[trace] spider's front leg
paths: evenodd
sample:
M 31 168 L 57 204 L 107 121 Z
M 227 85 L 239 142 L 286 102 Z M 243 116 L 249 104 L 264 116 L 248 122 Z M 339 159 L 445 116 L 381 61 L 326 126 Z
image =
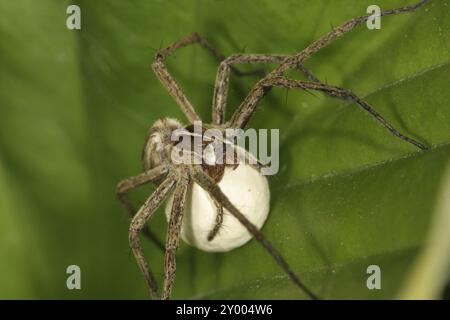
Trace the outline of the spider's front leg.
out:
M 367 21 L 371 15 L 365 15 L 359 17 L 353 18 L 345 22 L 341 25 L 325 34 L 317 40 L 298 53 L 284 60 L 281 64 L 255 85 L 233 115 L 230 123 L 230 127 L 237 128 L 244 128 L 250 119 L 258 104 L 270 88 L 266 81 L 272 78 L 282 76 L 284 72 L 302 65 L 306 59 L 310 57 L 321 49 L 359 25 Z M 425 5 L 432 0 L 422 0 L 417 3 L 394 9 L 385 10 L 380 13 L 381 16 L 393 15 L 412 12 Z M 413 144 L 422 149 L 423 145 L 410 138 L 402 139 L 405 137 L 390 125 L 380 116 L 376 116 L 372 113 L 378 121 L 395 135 L 405 141 Z M 321 91 L 337 96 L 336 92 Z M 309 77 L 309 81 L 317 82 L 316 79 Z
M 234 70 L 236 64 L 251 63 L 280 63 L 293 56 L 278 54 L 235 54 L 223 60 L 220 64 L 217 71 L 212 106 L 212 123 L 219 125 L 225 123 L 225 116 L 228 93 L 229 87 L 230 71 Z M 297 67 L 309 80 L 315 82 L 319 81 L 304 65 L 299 63 Z
M 278 76 L 282 75 L 286 70 L 294 68 L 303 62 L 321 49 L 361 24 L 365 23 L 372 15 L 368 14 L 367 15 L 356 17 L 344 22 L 343 24 L 327 33 L 311 44 L 300 52 L 285 61 L 277 68 L 270 73 L 268 77 Z M 418 2 L 398 8 L 385 10 L 381 11 L 380 16 L 387 16 L 413 12 L 432 1 L 430 0 L 420 0 Z
M 154 212 L 164 201 L 175 186 L 177 179 L 177 177 L 170 175 L 167 179 L 162 182 L 139 210 L 132 220 L 129 231 L 129 243 L 137 262 L 148 284 L 151 298 L 156 299 L 158 298 L 156 281 L 145 259 L 139 239 L 138 235 Z
M 321 83 L 322 82 L 310 82 L 292 79 L 282 76 L 269 76 L 259 81 L 252 89 L 236 112 L 234 113 L 230 123 L 230 127 L 235 127 L 240 128 L 244 128 L 252 115 L 258 104 L 269 90 L 273 87 L 296 88 L 315 90 L 340 99 L 350 100 L 358 105 L 366 111 L 372 116 L 384 127 L 392 133 L 396 137 L 422 150 L 428 149 L 428 147 L 421 143 L 401 133 L 392 125 L 379 113 L 372 107 L 362 99 L 349 90 L 342 88 Z
M 154 60 L 151 67 L 162 84 L 168 91 L 171 96 L 175 100 L 191 123 L 200 119 L 195 110 L 192 104 L 184 93 L 183 91 L 170 74 L 165 63 L 166 59 L 177 50 L 193 44 L 198 44 L 210 53 L 219 61 L 226 59 L 224 55 L 201 36 L 198 33 L 194 32 L 177 41 L 169 46 L 158 51 L 155 56 Z M 237 75 L 242 76 L 262 73 L 261 70 L 246 72 L 241 71 L 235 68 L 231 68 Z
M 295 284 L 312 299 L 318 299 L 316 295 L 307 288 L 300 280 L 283 257 L 281 255 L 263 235 L 256 226 L 245 217 L 230 201 L 227 196 L 223 193 L 218 185 L 205 173 L 203 171 L 201 167 L 193 164 L 190 168 L 190 173 L 194 181 L 201 187 L 211 195 L 211 197 L 227 210 L 236 218 L 269 253 L 281 267 Z
M 370 114 L 371 116 L 396 137 L 422 150 L 426 150 L 429 148 L 421 143 L 401 133 L 380 114 L 369 105 L 369 104 L 349 90 L 342 88 L 317 82 L 312 82 L 290 79 L 286 77 L 281 76 L 275 77 L 264 80 L 261 84 L 264 90 L 273 87 L 296 88 L 319 91 L 340 99 L 348 100 L 355 103 Z

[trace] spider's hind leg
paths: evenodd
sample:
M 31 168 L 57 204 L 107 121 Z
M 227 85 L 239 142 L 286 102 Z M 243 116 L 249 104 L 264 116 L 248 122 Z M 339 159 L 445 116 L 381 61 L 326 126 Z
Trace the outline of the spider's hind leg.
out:
M 157 288 L 156 281 L 145 259 L 138 235 L 155 211 L 167 197 L 175 185 L 177 180 L 173 177 L 169 177 L 161 183 L 151 196 L 147 200 L 143 206 L 139 210 L 137 214 L 133 218 L 129 230 L 129 243 L 137 262 L 147 282 L 150 292 L 151 299 L 157 299 Z
M 232 148 L 233 152 L 232 163 L 227 163 L 234 171 L 240 163 L 244 163 L 251 166 L 251 167 L 259 172 L 265 166 L 259 162 L 257 158 L 253 156 L 250 152 L 242 148 L 237 147 L 234 143 L 228 142 Z M 217 235 L 221 228 L 223 224 L 224 214 L 224 208 L 217 200 L 213 199 L 214 205 L 216 209 L 216 220 L 214 225 L 210 232 L 208 233 L 207 238 L 208 241 L 212 241 Z
M 167 173 L 167 169 L 164 167 L 157 167 L 155 168 L 135 176 L 124 179 L 118 183 L 116 189 L 116 193 L 117 197 L 123 206 L 129 214 L 132 219 L 136 212 L 136 211 L 128 196 L 128 191 L 135 188 L 147 183 L 150 183 L 162 177 Z M 150 229 L 146 224 L 143 228 L 143 231 L 146 237 L 157 246 L 160 250 L 164 252 L 165 248 L 163 243 L 158 238 Z
M 370 13 L 366 15 L 353 18 L 345 22 L 338 27 L 333 29 L 312 43 L 304 49 L 296 54 L 282 61 L 278 67 L 273 70 L 254 86 L 243 101 L 239 106 L 233 115 L 228 126 L 235 128 L 244 128 L 248 122 L 262 98 L 263 98 L 270 88 L 264 85 L 266 80 L 279 76 L 283 76 L 284 72 L 290 69 L 296 68 L 321 49 L 359 25 L 367 21 L 371 17 Z M 407 5 L 401 8 L 385 10 L 380 13 L 381 16 L 393 15 L 412 12 L 432 1 L 430 0 L 421 0 L 414 4 Z M 317 82 L 313 79 L 309 78 L 310 81 Z
M 216 220 L 214 225 L 210 232 L 208 233 L 207 238 L 208 241 L 212 241 L 217 235 L 219 231 L 222 226 L 223 222 L 224 212 L 223 207 L 215 200 L 213 200 L 214 204 L 214 205 L 216 208 Z
M 282 256 L 263 235 L 260 230 L 241 213 L 230 201 L 227 196 L 223 193 L 218 185 L 200 168 L 196 166 L 191 166 L 191 175 L 194 181 L 202 187 L 206 191 L 219 203 L 237 219 L 268 252 L 286 273 L 293 282 L 311 299 L 319 299 L 299 278 L 287 262 Z

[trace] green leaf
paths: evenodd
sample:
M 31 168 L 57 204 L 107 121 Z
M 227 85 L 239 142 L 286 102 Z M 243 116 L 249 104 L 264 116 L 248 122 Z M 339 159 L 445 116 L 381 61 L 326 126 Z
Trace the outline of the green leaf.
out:
M 429 232 L 429 236 L 420 255 L 416 260 L 408 278 L 408 281 L 400 292 L 400 298 L 407 299 L 434 299 L 439 298 L 446 284 L 450 274 L 450 256 L 448 253 L 450 250 L 450 234 L 447 229 L 450 224 L 450 166 L 448 166 L 438 196 L 438 204 L 435 210 Z
M 154 52 L 192 31 L 201 33 L 226 55 L 244 51 L 250 53 L 295 53 L 337 25 L 352 17 L 364 14 L 371 1 L 274 1 L 268 0 L 190 1 L 75 1 L 82 9 L 82 30 L 68 30 L 65 24 L 68 1 L 20 1 L 0 3 L 0 256 L 0 298 L 147 298 L 147 289 L 128 246 L 128 217 L 115 198 L 114 189 L 120 179 L 141 172 L 140 153 L 149 127 L 159 117 L 175 117 L 184 121 L 183 115 L 149 68 Z M 365 99 L 401 131 L 433 147 L 430 151 L 420 152 L 391 135 L 357 106 L 314 93 L 291 90 L 274 89 L 264 100 L 248 126 L 256 128 L 281 128 L 280 172 L 269 179 L 272 192 L 270 216 L 262 231 L 312 290 L 323 298 L 396 298 L 427 239 L 441 180 L 450 155 L 450 109 L 448 105 L 450 94 L 449 8 L 446 1 L 433 0 L 430 4 L 414 13 L 382 18 L 382 30 L 369 30 L 362 25 L 324 49 L 305 63 L 318 78 L 328 83 L 350 89 Z M 174 298 L 305 298 L 255 240 L 229 253 L 210 254 L 182 244 L 178 251 Z M 169 68 L 205 121 L 209 121 L 214 80 L 217 62 L 198 47 L 188 47 L 169 58 Z M 232 78 L 228 117 L 258 78 Z M 145 243 L 146 254 L 161 284 L 163 275 L 163 254 L 150 244 Z M 72 264 L 80 265 L 82 272 L 82 290 L 66 289 L 66 267 Z M 382 290 L 367 290 L 367 266 L 379 264 L 382 274 Z M 161 207 L 149 224 L 161 238 L 165 238 L 166 222 Z M 154 188 L 145 186 L 132 194 L 135 204 L 142 203 Z M 415 1 L 383 1 L 378 3 L 384 9 L 398 7 Z

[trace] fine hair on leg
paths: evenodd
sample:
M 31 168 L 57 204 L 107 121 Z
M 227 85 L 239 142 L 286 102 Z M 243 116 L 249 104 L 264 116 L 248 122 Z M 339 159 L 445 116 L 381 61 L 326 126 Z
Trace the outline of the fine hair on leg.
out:
M 176 184 L 176 177 L 170 176 L 161 183 L 135 215 L 132 220 L 129 231 L 129 243 L 140 269 L 144 276 L 149 288 L 151 299 L 158 299 L 156 280 L 148 264 L 145 259 L 138 235 L 154 212 L 162 203 L 167 197 Z
M 116 193 L 117 197 L 123 206 L 129 214 L 132 219 L 136 212 L 134 207 L 129 199 L 128 195 L 128 191 L 148 183 L 151 183 L 159 179 L 160 179 L 168 173 L 168 168 L 162 165 L 145 172 L 135 176 L 124 179 L 117 184 L 116 189 Z M 165 248 L 164 245 L 150 229 L 147 225 L 144 225 L 143 231 L 146 237 L 153 243 L 162 251 L 164 252 Z

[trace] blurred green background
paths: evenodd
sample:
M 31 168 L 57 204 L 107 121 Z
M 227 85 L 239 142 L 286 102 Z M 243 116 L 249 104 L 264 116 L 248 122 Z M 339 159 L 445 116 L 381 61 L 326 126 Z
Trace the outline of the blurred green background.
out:
M 121 179 L 141 172 L 140 154 L 149 126 L 162 116 L 186 119 L 151 72 L 150 63 L 156 51 L 194 30 L 200 33 L 227 55 L 239 52 L 293 54 L 347 19 L 365 13 L 372 0 L 307 1 L 303 0 L 252 0 L 124 1 L 0 0 L 0 298 L 79 299 L 102 298 L 147 298 L 147 289 L 128 246 L 128 216 L 115 198 L 115 185 Z M 263 231 L 313 291 L 323 298 L 396 298 L 427 241 L 450 152 L 450 89 L 450 15 L 448 1 L 436 0 L 415 13 L 382 19 L 382 30 L 371 30 L 361 26 L 323 50 L 306 63 L 321 80 L 351 89 L 364 98 L 404 133 L 433 146 L 433 150 L 421 152 L 393 137 L 356 106 L 313 93 L 278 89 L 271 92 L 260 106 L 249 126 L 256 128 L 281 128 L 280 173 L 270 178 L 272 211 Z M 202 252 L 183 243 L 178 252 L 178 268 L 173 298 L 305 298 L 254 240 L 243 247 L 228 253 L 213 254 Z M 169 67 L 203 118 L 208 122 L 217 62 L 199 47 L 181 50 L 169 60 Z M 233 78 L 229 101 L 230 113 L 256 81 L 257 77 Z M 66 285 L 66 267 L 72 264 L 81 266 L 81 290 L 67 290 Z M 382 290 L 368 290 L 366 268 L 372 264 L 380 265 L 382 272 Z M 146 253 L 161 283 L 164 256 L 151 244 L 145 242 Z M 66 8 L 71 3 L 81 7 L 81 30 L 68 30 Z M 161 239 L 165 237 L 166 226 L 163 210 L 159 210 L 150 223 Z M 153 189 L 148 186 L 132 193 L 135 204 L 142 203 Z M 391 8 L 415 2 L 376 0 L 382 8 Z

